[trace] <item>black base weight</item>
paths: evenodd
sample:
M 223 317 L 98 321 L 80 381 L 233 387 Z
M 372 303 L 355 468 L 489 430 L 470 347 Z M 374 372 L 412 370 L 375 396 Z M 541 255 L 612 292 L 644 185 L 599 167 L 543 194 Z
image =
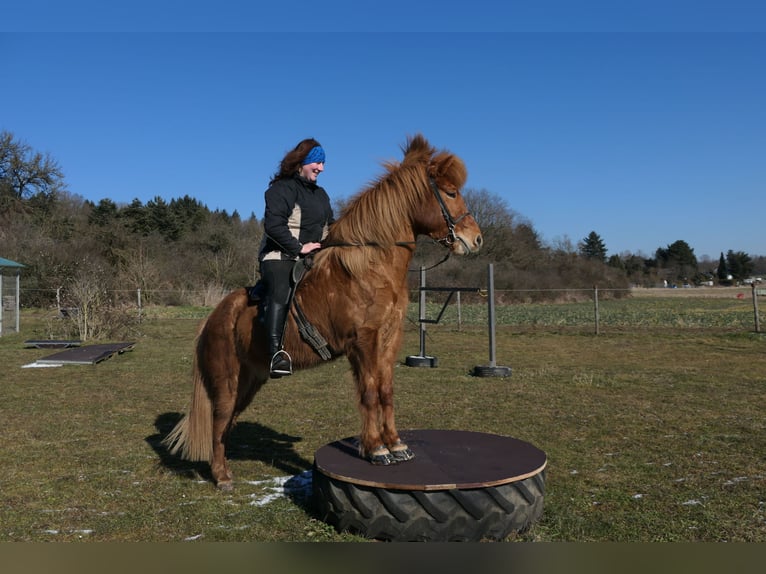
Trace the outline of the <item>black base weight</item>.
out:
M 511 375 L 512 371 L 510 367 L 504 366 L 476 366 L 474 368 L 473 375 L 479 377 L 507 377 Z
M 412 367 L 428 367 L 433 368 L 438 365 L 438 360 L 436 357 L 428 356 L 408 356 L 405 361 L 405 365 Z

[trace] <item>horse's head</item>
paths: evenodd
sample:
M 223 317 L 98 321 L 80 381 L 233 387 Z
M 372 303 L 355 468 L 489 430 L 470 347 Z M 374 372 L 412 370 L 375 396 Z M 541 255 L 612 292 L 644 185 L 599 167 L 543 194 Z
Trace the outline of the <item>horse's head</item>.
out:
M 409 145 L 405 152 L 405 164 L 410 154 L 417 155 L 427 149 L 429 158 L 426 170 L 428 185 L 427 200 L 417 222 L 418 232 L 427 235 L 451 250 L 453 253 L 461 255 L 476 252 L 480 249 L 483 241 L 480 228 L 468 210 L 460 191 L 468 177 L 464 163 L 459 157 L 444 151 L 436 153 L 422 136 L 416 136 L 409 141 Z

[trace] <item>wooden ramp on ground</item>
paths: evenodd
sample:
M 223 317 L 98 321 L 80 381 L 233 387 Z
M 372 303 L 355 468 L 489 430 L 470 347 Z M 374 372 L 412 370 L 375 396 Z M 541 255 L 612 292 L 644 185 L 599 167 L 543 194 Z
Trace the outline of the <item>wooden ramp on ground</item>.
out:
M 120 354 L 132 350 L 135 344 L 134 342 L 121 342 L 119 343 L 98 344 L 82 346 L 75 348 L 71 348 L 37 360 L 36 363 L 46 365 L 83 364 L 96 364 L 116 354 Z
M 78 347 L 81 345 L 81 341 L 77 340 L 26 340 L 24 343 L 25 348 L 51 349 L 58 348 L 63 348 Z

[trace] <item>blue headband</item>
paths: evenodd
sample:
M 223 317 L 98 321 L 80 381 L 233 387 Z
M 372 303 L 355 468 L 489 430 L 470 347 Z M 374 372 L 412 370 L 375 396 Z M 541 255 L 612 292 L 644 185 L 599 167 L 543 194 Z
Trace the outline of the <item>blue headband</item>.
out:
M 313 163 L 325 163 L 325 152 L 321 146 L 314 146 L 310 151 L 304 159 L 301 165 L 305 165 Z

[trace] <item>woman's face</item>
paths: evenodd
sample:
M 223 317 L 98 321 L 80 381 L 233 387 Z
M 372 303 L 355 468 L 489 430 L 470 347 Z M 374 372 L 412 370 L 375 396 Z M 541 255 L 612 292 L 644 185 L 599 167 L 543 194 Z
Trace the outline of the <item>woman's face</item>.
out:
M 301 166 L 300 173 L 303 177 L 312 182 L 316 182 L 318 176 L 324 169 L 324 165 L 323 161 L 318 163 L 311 163 Z

